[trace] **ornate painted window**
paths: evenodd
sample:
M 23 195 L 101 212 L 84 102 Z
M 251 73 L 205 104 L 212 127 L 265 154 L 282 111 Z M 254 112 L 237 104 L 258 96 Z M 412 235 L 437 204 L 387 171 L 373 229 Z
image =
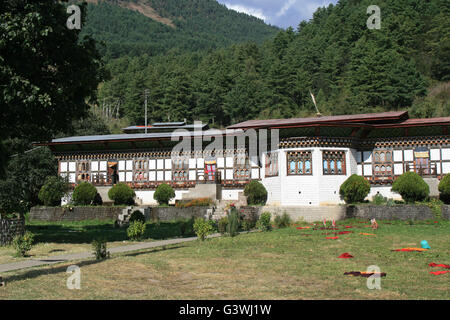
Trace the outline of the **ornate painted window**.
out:
M 323 175 L 346 175 L 346 160 L 345 162 L 346 155 L 345 151 L 337 151 L 329 150 L 323 152 Z
M 234 180 L 249 180 L 250 178 L 250 171 L 251 171 L 249 159 L 247 155 L 239 154 L 235 156 L 234 161 Z
M 393 152 L 390 150 L 379 150 L 373 152 L 373 171 L 375 176 L 392 176 L 393 174 Z
M 267 153 L 265 159 L 265 176 L 267 177 L 271 177 L 278 176 L 279 171 L 278 166 L 278 152 L 275 152 L 271 153 Z
M 134 160 L 134 181 L 137 182 L 145 182 L 149 180 L 148 164 L 148 160 Z
M 81 182 L 85 181 L 90 182 L 90 165 L 89 161 L 81 161 L 77 162 L 77 182 Z
M 176 159 L 172 160 L 172 177 L 174 181 L 187 181 L 189 180 L 188 176 L 189 166 L 189 159 L 185 158 L 178 158 L 180 159 Z
M 288 170 L 287 175 L 312 175 L 312 151 L 299 151 L 297 152 L 287 152 L 287 164 Z

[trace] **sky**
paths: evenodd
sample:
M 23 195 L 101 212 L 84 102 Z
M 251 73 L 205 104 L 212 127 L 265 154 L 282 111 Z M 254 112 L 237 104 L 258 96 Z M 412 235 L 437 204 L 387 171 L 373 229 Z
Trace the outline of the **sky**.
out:
M 331 3 L 335 4 L 338 0 L 218 0 L 218 2 L 224 4 L 229 8 L 239 12 L 243 12 L 261 19 L 269 24 L 284 28 L 292 26 L 295 30 L 302 20 L 309 20 L 318 7 L 322 7 L 327 6 Z

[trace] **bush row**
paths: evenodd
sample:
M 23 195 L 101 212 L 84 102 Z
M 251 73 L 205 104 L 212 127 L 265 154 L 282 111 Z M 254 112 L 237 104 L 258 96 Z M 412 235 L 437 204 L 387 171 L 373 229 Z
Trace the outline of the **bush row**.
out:
M 401 195 L 403 200 L 407 203 L 413 203 L 428 200 L 430 192 L 428 185 L 421 176 L 413 172 L 406 172 L 397 178 L 392 185 L 392 191 Z M 351 204 L 363 202 L 370 192 L 370 183 L 363 177 L 356 175 L 352 175 L 340 186 L 340 194 L 342 198 L 346 203 Z M 450 204 L 450 174 L 448 174 L 440 181 L 439 186 L 440 198 L 445 204 Z M 393 201 L 386 199 L 380 195 L 374 197 L 374 203 L 384 203 L 389 204 Z

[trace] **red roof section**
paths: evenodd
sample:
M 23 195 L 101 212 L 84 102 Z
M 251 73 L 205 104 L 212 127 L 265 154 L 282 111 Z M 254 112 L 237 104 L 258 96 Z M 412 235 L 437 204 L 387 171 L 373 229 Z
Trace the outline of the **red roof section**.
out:
M 341 124 L 348 123 L 356 123 L 367 124 L 375 122 L 386 121 L 392 122 L 393 121 L 400 122 L 408 118 L 408 111 L 395 111 L 393 112 L 374 113 L 366 114 L 350 115 L 328 116 L 316 117 L 302 118 L 280 119 L 258 120 L 252 120 L 229 126 L 228 129 L 243 129 L 277 127 L 290 126 L 316 124 L 335 123 Z M 421 120 L 430 120 L 428 119 L 418 119 Z

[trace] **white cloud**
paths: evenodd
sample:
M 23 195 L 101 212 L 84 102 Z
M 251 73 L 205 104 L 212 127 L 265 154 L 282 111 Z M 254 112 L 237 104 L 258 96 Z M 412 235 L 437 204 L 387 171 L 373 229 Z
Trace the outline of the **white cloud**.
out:
M 278 17 L 280 17 L 284 15 L 296 2 L 296 0 L 288 0 L 278 12 L 276 15 Z
M 245 13 L 249 15 L 254 16 L 265 21 L 267 18 L 264 14 L 262 10 L 241 5 L 235 5 L 227 3 L 224 3 L 227 8 L 238 12 Z

